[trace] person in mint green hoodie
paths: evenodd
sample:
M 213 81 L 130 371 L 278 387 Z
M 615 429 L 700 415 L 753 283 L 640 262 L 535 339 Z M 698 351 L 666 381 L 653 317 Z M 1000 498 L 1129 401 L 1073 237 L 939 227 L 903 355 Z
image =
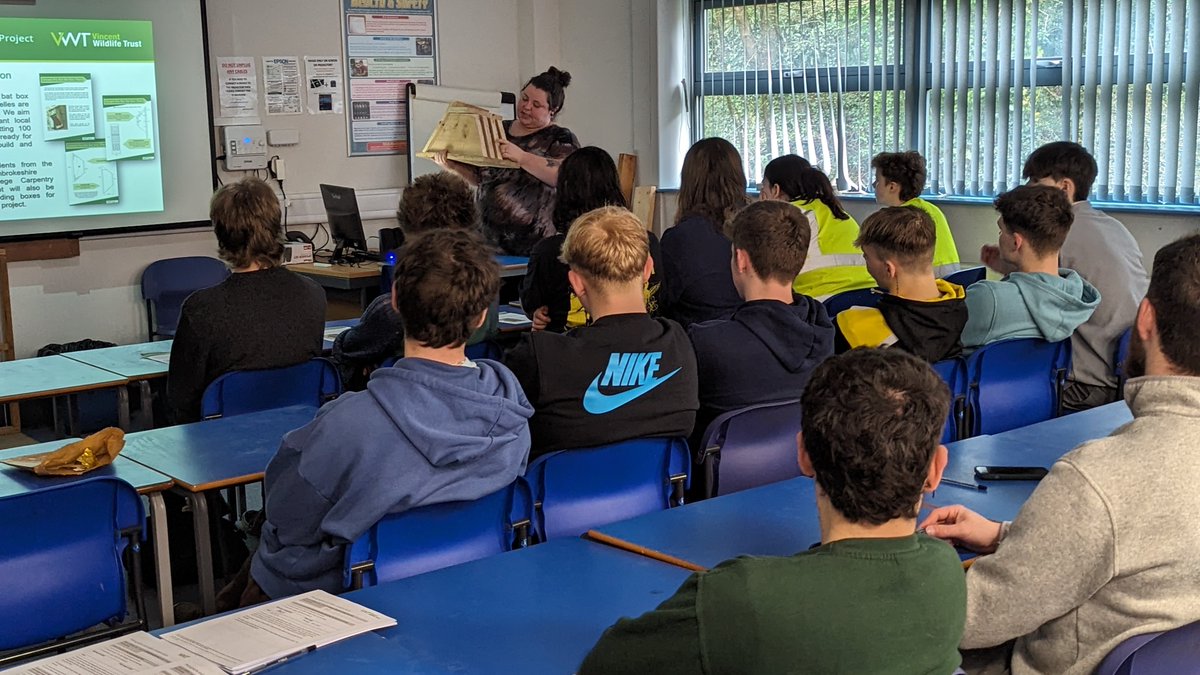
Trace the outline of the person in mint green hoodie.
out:
M 1073 208 L 1062 191 L 1046 186 L 1029 185 L 1016 188 L 999 196 L 993 204 L 1000 215 L 998 249 L 1003 260 L 1016 269 L 999 281 L 980 281 L 968 287 L 966 293 L 968 320 L 962 334 L 964 347 L 977 347 L 996 341 L 1018 338 L 1040 338 L 1053 342 L 1069 339 L 1078 326 L 1086 322 L 1100 303 L 1100 295 L 1096 288 L 1075 271 L 1059 267 L 1059 253 L 1073 222 Z

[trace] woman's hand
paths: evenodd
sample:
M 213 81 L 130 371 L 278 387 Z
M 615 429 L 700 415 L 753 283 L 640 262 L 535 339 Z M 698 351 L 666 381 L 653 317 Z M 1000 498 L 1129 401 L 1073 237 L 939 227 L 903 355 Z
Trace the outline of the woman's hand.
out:
M 990 553 L 995 551 L 1000 539 L 1001 523 L 987 519 L 961 505 L 935 508 L 919 526 L 927 535 L 970 549 L 979 553 Z
M 525 151 L 515 144 L 505 139 L 498 140 L 501 158 L 512 161 L 523 167 L 530 153 Z
M 535 310 L 531 318 L 532 322 L 532 331 L 538 331 L 545 330 L 549 324 L 550 318 L 548 312 L 548 306 L 541 306 Z
M 450 161 L 448 158 L 448 152 L 445 150 L 435 152 L 430 159 L 443 170 L 451 170 Z

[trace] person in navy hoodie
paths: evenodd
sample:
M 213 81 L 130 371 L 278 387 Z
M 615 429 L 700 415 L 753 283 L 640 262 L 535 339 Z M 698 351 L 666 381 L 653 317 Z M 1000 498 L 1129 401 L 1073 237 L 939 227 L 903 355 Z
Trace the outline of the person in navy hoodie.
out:
M 500 270 L 489 249 L 478 236 L 439 229 L 417 237 L 404 247 L 397 259 L 393 299 L 404 326 L 405 354 L 394 366 L 373 371 L 365 391 L 346 394 L 324 406 L 311 423 L 287 434 L 265 473 L 265 522 L 240 605 L 319 589 L 341 592 L 344 546 L 357 539 L 385 515 L 436 503 L 474 499 L 502 489 L 525 471 L 530 444 L 528 421 L 534 412 L 516 378 L 504 365 L 488 360 L 469 361 L 464 354 L 466 340 L 481 325 L 500 284 Z
M 834 353 L 834 329 L 822 303 L 808 296 L 794 293 L 791 285 L 804 266 L 812 234 L 805 213 L 785 202 L 765 201 L 752 204 L 735 217 L 731 229 L 733 251 L 730 264 L 734 286 L 743 300 L 729 319 L 696 323 L 688 330 L 697 358 L 700 406 L 694 438 L 698 442 L 707 425 L 720 414 L 754 404 L 800 398 L 815 367 Z

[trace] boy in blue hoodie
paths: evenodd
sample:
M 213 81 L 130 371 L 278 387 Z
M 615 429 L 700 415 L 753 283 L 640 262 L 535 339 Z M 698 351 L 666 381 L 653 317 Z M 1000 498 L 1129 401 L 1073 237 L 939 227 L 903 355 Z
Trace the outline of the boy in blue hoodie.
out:
M 402 249 L 396 266 L 393 301 L 404 326 L 404 355 L 393 367 L 374 370 L 365 391 L 346 394 L 321 409 L 312 423 L 287 434 L 265 473 L 266 519 L 250 571 L 252 578 L 241 598 L 243 606 L 265 596 L 274 599 L 315 589 L 341 592 L 344 548 L 386 515 L 434 503 L 475 499 L 503 488 L 524 472 L 530 445 L 528 420 L 534 412 L 515 377 L 505 366 L 489 360 L 469 361 L 464 354 L 466 340 L 481 325 L 500 284 L 499 268 L 485 244 L 477 236 L 440 229 L 415 238 Z
M 823 304 L 807 296 L 793 292 L 792 285 L 805 263 L 812 232 L 804 213 L 785 202 L 762 201 L 743 209 L 733 220 L 731 268 L 734 285 L 743 301 L 728 319 L 718 319 L 691 325 L 689 332 L 697 358 L 700 406 L 694 439 L 720 414 L 755 404 L 799 398 L 816 366 L 833 354 L 834 330 Z
M 962 334 L 964 347 L 975 347 L 1002 340 L 1018 338 L 1040 338 L 1053 342 L 1069 339 L 1077 327 L 1086 322 L 1101 302 L 1098 290 L 1073 270 L 1059 267 L 1060 250 L 1070 230 L 1073 220 L 1072 206 L 1062 191 L 1048 186 L 1027 184 L 998 196 L 994 204 L 1000 215 L 998 246 L 1000 258 L 1014 270 L 999 281 L 981 281 L 966 288 L 968 319 Z

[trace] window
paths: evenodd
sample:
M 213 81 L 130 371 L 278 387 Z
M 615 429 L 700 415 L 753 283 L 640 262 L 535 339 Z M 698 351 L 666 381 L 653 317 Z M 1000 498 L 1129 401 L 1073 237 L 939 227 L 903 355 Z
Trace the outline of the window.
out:
M 1030 151 L 1044 143 L 1066 137 L 1090 148 L 1100 168 L 1093 199 L 1112 202 L 1197 205 L 1200 80 L 1200 56 L 1200 0 L 801 0 L 706 0 L 694 2 L 694 70 L 696 138 L 718 134 L 734 143 L 743 154 L 748 176 L 756 182 L 769 158 L 795 151 L 826 170 L 843 191 L 870 191 L 870 158 L 878 152 L 915 148 L 927 157 L 929 192 L 986 198 L 1021 183 L 1021 165 Z

